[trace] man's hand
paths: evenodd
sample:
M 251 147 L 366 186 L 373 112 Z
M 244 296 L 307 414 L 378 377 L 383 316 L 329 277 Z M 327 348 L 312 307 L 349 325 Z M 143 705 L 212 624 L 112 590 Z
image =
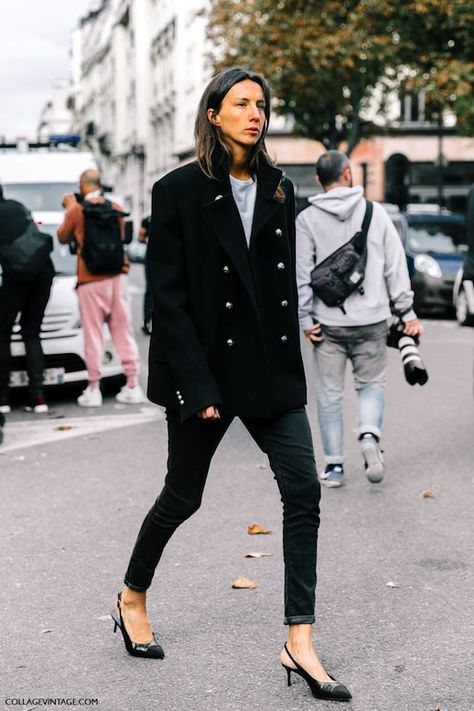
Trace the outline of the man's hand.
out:
M 416 337 L 421 337 L 423 332 L 423 328 L 419 320 L 415 318 L 404 323 L 404 333 L 409 336 Z
M 67 210 L 68 209 L 77 202 L 76 196 L 73 194 L 65 194 L 63 198 L 62 203 L 63 207 Z
M 138 234 L 137 238 L 140 243 L 144 243 L 147 244 L 148 242 L 148 236 L 146 231 L 145 228 L 141 227 L 138 233 Z
M 220 414 L 218 408 L 214 406 L 210 406 L 203 409 L 198 412 L 197 416 L 203 419 L 208 419 L 215 420 L 220 419 Z
M 305 330 L 304 333 L 306 339 L 311 346 L 314 346 L 315 344 L 325 339 L 322 333 L 321 326 L 319 323 L 315 323 L 311 328 Z

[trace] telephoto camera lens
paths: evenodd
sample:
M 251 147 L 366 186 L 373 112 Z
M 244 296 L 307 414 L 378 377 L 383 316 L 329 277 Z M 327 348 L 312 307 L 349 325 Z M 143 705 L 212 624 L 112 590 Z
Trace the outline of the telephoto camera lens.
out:
M 403 322 L 398 322 L 393 324 L 390 328 L 387 344 L 392 347 L 398 347 L 404 369 L 405 378 L 410 385 L 418 384 L 423 385 L 428 381 L 428 374 L 418 351 L 417 346 L 418 340 L 403 333 L 404 326 Z

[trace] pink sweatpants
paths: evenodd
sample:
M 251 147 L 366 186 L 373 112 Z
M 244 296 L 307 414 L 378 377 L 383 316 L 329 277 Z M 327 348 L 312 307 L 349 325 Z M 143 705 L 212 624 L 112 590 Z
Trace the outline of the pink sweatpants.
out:
M 139 364 L 138 348 L 132 331 L 126 275 L 120 274 L 99 281 L 82 284 L 77 289 L 81 319 L 84 336 L 85 354 L 89 383 L 93 387 L 98 386 L 101 374 L 101 368 L 104 350 L 104 342 L 103 325 L 107 322 L 113 343 L 121 359 L 123 369 L 127 377 L 127 386 L 134 387 L 137 383 L 137 376 Z

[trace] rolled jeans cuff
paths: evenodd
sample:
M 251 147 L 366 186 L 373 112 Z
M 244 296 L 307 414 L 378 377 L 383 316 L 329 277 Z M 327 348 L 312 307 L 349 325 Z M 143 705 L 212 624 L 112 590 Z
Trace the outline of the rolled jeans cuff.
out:
M 137 586 L 131 583 L 125 577 L 124 582 L 124 584 L 131 590 L 137 592 L 145 592 L 147 591 L 149 586 L 143 587 L 145 586 Z
M 326 464 L 343 464 L 344 460 L 344 456 L 343 455 L 335 456 L 328 456 L 324 455 L 324 460 Z
M 380 439 L 382 434 L 380 428 L 377 427 L 373 425 L 366 425 L 368 426 L 363 426 L 359 427 L 359 436 L 360 436 L 367 433 L 367 434 L 371 434 L 375 435 L 378 439 Z
M 313 624 L 315 621 L 315 615 L 298 615 L 294 616 L 284 617 L 284 625 L 303 624 Z

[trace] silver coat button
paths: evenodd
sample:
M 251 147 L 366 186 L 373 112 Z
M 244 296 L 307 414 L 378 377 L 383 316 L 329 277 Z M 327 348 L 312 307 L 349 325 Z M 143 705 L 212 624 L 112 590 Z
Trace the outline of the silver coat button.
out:
M 223 198 L 223 195 L 220 194 L 215 197 L 215 201 L 217 201 Z
M 228 301 L 225 305 L 226 309 L 230 310 L 233 309 L 234 306 L 232 302 Z
M 279 236 L 283 236 L 281 235 L 283 234 L 281 229 L 279 228 L 278 227 L 275 231 L 275 235 L 279 237 Z
M 228 347 L 232 347 L 234 346 L 234 342 L 233 339 L 229 338 L 230 339 L 227 339 L 226 343 Z
M 281 339 L 280 339 L 282 343 L 286 343 L 288 339 L 286 335 L 282 335 Z
M 226 274 L 228 274 L 230 271 L 230 269 L 226 264 L 223 268 L 223 272 Z
M 287 307 L 288 305 L 288 301 L 286 300 L 282 300 L 281 302 L 281 306 L 283 307 Z
M 277 265 L 277 269 L 280 270 L 284 270 L 285 268 L 285 264 L 283 262 L 279 262 Z

